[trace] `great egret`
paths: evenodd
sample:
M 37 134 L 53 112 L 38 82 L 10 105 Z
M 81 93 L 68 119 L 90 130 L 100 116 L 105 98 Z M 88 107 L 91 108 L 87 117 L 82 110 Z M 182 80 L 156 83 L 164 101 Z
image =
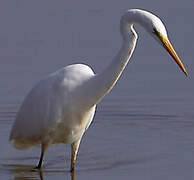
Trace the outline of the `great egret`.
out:
M 29 93 L 22 104 L 14 122 L 10 136 L 10 140 L 13 140 L 15 148 L 24 149 L 36 145 L 41 145 L 41 156 L 37 168 L 40 170 L 45 152 L 49 145 L 62 143 L 67 144 L 71 144 L 71 171 L 74 170 L 76 158 L 81 139 L 84 133 L 90 125 L 94 115 L 97 103 L 110 91 L 117 81 L 131 57 L 136 45 L 137 37 L 138 37 L 133 27 L 135 23 L 139 24 L 146 29 L 148 33 L 162 45 L 168 52 L 186 75 L 188 75 L 180 59 L 176 53 L 168 38 L 165 27 L 160 19 L 151 13 L 144 10 L 136 9 L 130 9 L 125 12 L 120 21 L 120 29 L 123 39 L 123 43 L 121 49 L 107 68 L 102 72 L 96 75 L 89 66 L 82 64 L 75 64 L 67 66 L 50 75 L 38 83 Z

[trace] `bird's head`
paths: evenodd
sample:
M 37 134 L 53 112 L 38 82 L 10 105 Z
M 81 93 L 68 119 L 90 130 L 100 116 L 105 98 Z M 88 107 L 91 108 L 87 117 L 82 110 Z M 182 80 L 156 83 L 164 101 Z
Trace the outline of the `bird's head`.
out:
M 155 15 L 147 11 L 138 9 L 131 9 L 127 11 L 129 19 L 129 21 L 133 23 L 137 23 L 143 26 L 148 33 L 161 45 L 163 46 L 172 57 L 184 73 L 187 75 L 186 69 L 184 67 L 179 57 L 173 47 L 168 37 L 166 29 L 162 21 Z

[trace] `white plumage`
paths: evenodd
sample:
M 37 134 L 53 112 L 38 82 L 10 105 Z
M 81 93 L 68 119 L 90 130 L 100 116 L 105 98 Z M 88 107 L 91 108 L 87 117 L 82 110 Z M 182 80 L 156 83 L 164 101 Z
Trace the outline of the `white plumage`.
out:
M 160 19 L 154 15 L 146 11 L 137 9 L 133 9 L 125 12 L 121 19 L 121 23 L 120 28 L 123 39 L 123 45 L 118 53 L 107 68 L 101 73 L 95 75 L 91 68 L 83 64 L 76 64 L 67 66 L 50 75 L 38 83 L 29 93 L 22 104 L 14 122 L 10 136 L 10 140 L 13 140 L 15 147 L 20 149 L 24 149 L 34 145 L 41 145 L 42 148 L 40 160 L 37 168 L 41 168 L 43 158 L 45 152 L 49 145 L 62 143 L 67 144 L 71 144 L 72 150 L 71 170 L 74 170 L 75 163 L 78 150 L 81 139 L 85 131 L 89 126 L 94 116 L 96 105 L 113 87 L 122 73 L 132 54 L 136 45 L 137 35 L 133 27 L 133 23 L 138 23 L 144 27 L 154 39 L 156 39 L 170 54 L 185 74 L 188 74 L 168 39 L 166 30 Z
M 33 145 L 38 145 L 43 142 L 51 144 L 65 143 L 70 144 L 78 140 L 81 135 L 84 131 L 86 127 L 88 127 L 92 119 L 95 110 L 95 106 L 91 107 L 86 114 L 81 107 L 81 102 L 79 103 L 79 99 L 76 98 L 79 93 L 79 86 L 90 78 L 94 76 L 93 72 L 88 66 L 81 64 L 76 64 L 74 65 L 70 65 L 50 75 L 46 78 L 42 80 L 33 88 L 25 99 L 17 115 L 15 122 L 13 126 L 11 135 L 9 139 L 14 139 L 14 144 L 16 148 L 23 149 L 27 148 Z

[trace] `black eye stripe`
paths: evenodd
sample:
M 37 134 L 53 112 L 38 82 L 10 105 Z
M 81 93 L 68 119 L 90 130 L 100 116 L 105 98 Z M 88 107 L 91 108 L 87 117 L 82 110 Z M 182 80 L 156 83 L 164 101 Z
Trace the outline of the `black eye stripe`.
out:
M 160 32 L 158 32 L 154 27 L 153 29 L 153 34 L 154 34 L 159 37 L 161 36 Z
M 152 33 L 156 35 L 157 34 L 159 33 L 157 31 L 154 27 Z

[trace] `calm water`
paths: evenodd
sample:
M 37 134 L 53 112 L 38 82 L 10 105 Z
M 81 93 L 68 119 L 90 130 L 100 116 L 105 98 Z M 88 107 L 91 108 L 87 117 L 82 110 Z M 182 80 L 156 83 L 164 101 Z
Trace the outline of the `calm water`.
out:
M 124 0 L 116 2 L 99 0 L 94 2 L 85 0 L 81 2 L 57 1 L 48 0 L 38 1 L 23 0 L 11 1 L 0 1 L 0 83 L 0 140 L 1 144 L 0 163 L 0 179 L 30 180 L 41 179 L 48 180 L 55 179 L 99 179 L 164 180 L 173 180 L 194 179 L 194 98 L 193 43 L 192 36 L 194 29 L 193 18 L 194 2 L 190 1 L 173 3 L 166 0 L 159 2 L 150 0 L 145 3 L 139 1 L 131 2 Z M 48 74 L 67 64 L 82 62 L 91 65 L 96 72 L 100 72 L 112 59 L 121 45 L 121 39 L 119 33 L 119 20 L 123 10 L 135 7 L 139 7 L 153 11 L 162 17 L 167 27 L 170 38 L 188 70 L 189 78 L 185 77 L 175 64 L 167 53 L 138 26 L 136 28 L 139 33 L 138 44 L 133 57 L 119 81 L 111 92 L 98 106 L 94 121 L 86 133 L 81 144 L 74 177 L 68 172 L 70 163 L 70 147 L 63 145 L 51 146 L 45 156 L 44 169 L 41 173 L 29 171 L 39 160 L 40 148 L 34 147 L 25 151 L 18 151 L 8 142 L 9 134 L 15 116 L 24 97 L 36 82 Z

